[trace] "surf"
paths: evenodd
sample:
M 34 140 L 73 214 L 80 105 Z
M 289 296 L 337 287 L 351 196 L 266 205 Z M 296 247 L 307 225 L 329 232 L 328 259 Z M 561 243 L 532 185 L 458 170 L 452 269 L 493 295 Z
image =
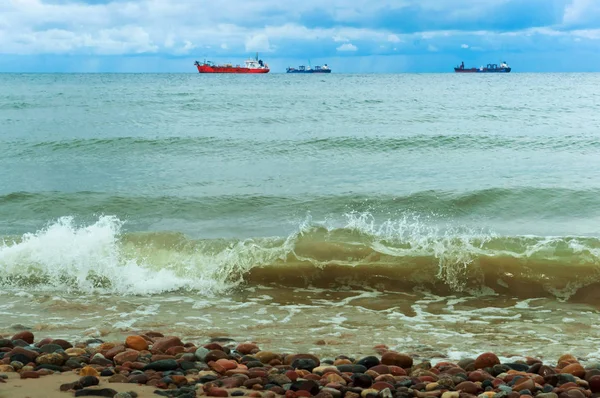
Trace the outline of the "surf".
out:
M 600 284 L 600 239 L 595 237 L 559 236 L 506 236 L 464 228 L 441 229 L 410 218 L 391 220 L 379 223 L 368 213 L 349 213 L 343 227 L 335 227 L 308 218 L 287 236 L 257 237 L 242 239 L 193 239 L 180 232 L 127 232 L 124 227 L 126 223 L 115 216 L 101 216 L 93 223 L 77 224 L 73 217 L 63 217 L 34 232 L 16 236 L 4 236 L 0 241 L 0 287 L 47 291 L 105 292 L 120 295 L 144 295 L 178 291 L 189 291 L 208 296 L 225 295 L 254 286 L 274 286 L 294 288 L 316 287 L 335 290 L 351 288 L 397 291 L 427 290 L 435 294 L 495 294 L 524 298 L 548 296 L 559 299 L 592 302 L 598 298 L 597 288 Z

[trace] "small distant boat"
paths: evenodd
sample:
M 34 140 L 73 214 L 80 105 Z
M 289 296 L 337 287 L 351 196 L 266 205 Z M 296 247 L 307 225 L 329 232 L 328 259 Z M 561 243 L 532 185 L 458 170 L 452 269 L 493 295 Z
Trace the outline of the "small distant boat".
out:
M 482 66 L 478 68 L 473 67 L 473 68 L 466 69 L 463 62 L 460 63 L 462 64 L 454 68 L 455 73 L 507 73 L 511 72 L 512 68 L 504 61 L 499 65 L 495 64 L 489 64 L 485 67 Z
M 313 68 L 302 65 L 297 68 L 290 67 L 286 68 L 286 73 L 331 73 L 331 70 L 326 63 L 324 66 L 316 66 Z
M 199 73 L 225 73 L 248 74 L 257 74 L 268 73 L 270 70 L 267 64 L 258 58 L 258 52 L 255 59 L 250 59 L 245 61 L 245 66 L 226 64 L 215 64 L 210 61 L 205 61 L 201 64 L 196 60 L 194 64 L 197 68 Z

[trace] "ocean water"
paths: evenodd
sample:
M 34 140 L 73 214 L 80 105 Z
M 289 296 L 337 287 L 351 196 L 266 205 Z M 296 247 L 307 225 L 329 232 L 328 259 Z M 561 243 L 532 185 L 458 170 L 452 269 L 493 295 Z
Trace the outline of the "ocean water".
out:
M 312 76 L 275 74 L 263 76 L 178 74 L 0 75 L 0 336 L 28 327 L 39 335 L 75 339 L 94 337 L 109 340 L 142 330 L 154 329 L 203 343 L 214 337 L 257 342 L 264 348 L 280 351 L 308 351 L 322 355 L 371 355 L 376 343 L 426 358 L 459 358 L 492 349 L 505 357 L 529 355 L 552 359 L 568 351 L 586 360 L 600 359 L 600 96 L 600 74 L 514 74 L 504 75 L 405 74 Z

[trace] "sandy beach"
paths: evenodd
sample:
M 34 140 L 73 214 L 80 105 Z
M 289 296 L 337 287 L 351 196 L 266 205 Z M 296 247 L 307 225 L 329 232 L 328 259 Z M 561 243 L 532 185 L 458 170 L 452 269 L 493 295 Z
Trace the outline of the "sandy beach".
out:
M 62 384 L 77 382 L 80 378 L 75 372 L 49 375 L 41 377 L 38 379 L 21 379 L 19 373 L 5 373 L 8 377 L 5 383 L 0 383 L 0 398 L 35 398 L 39 397 L 52 398 L 62 398 L 75 395 L 72 391 L 63 392 L 59 390 Z M 152 393 L 156 389 L 148 386 L 134 384 L 116 383 L 108 383 L 107 377 L 99 377 L 100 382 L 99 386 L 95 389 L 110 388 L 118 392 L 135 392 L 140 397 L 159 396 Z

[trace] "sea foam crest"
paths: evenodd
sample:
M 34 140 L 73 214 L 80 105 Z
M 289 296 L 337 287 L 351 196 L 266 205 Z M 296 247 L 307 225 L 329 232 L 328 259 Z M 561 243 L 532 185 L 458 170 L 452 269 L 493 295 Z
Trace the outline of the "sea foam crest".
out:
M 77 225 L 72 217 L 63 217 L 35 233 L 28 233 L 19 238 L 0 241 L 0 286 L 32 289 L 94 291 L 121 294 L 155 294 L 168 291 L 191 290 L 207 296 L 226 292 L 247 283 L 252 284 L 274 283 L 298 287 L 319 282 L 324 286 L 334 287 L 347 283 L 379 283 L 376 277 L 385 278 L 388 288 L 408 288 L 419 285 L 429 288 L 445 287 L 455 292 L 466 291 L 479 293 L 500 287 L 510 294 L 519 292 L 510 290 L 524 285 L 534 286 L 560 297 L 567 297 L 581 287 L 596 282 L 591 276 L 600 262 L 600 240 L 593 238 L 496 236 L 492 233 L 465 228 L 437 225 L 434 220 L 408 214 L 379 222 L 371 213 L 353 213 L 319 222 L 309 216 L 300 222 L 287 237 L 251 238 L 236 241 L 212 240 L 192 240 L 182 234 L 165 232 L 124 233 L 122 221 L 113 216 L 102 216 L 91 225 Z M 489 286 L 490 280 L 498 286 Z
M 142 258 L 132 258 L 127 256 L 119 242 L 123 222 L 114 216 L 102 216 L 94 224 L 87 226 L 76 226 L 72 217 L 64 217 L 35 233 L 24 234 L 21 239 L 11 242 L 4 240 L 0 245 L 0 266 L 3 271 L 3 285 L 33 285 L 38 288 L 90 291 L 98 289 L 104 291 L 126 294 L 148 294 L 185 288 L 192 288 L 208 291 L 221 288 L 216 280 L 199 276 L 191 280 L 176 273 L 172 267 L 154 267 Z

